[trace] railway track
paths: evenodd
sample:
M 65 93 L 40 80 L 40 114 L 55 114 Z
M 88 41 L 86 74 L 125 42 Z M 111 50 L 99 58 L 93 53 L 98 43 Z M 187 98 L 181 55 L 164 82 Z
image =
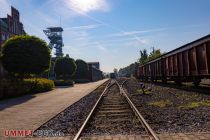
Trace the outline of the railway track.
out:
M 120 84 L 115 80 L 110 80 L 105 89 L 99 98 L 95 105 L 91 111 L 80 129 L 74 138 L 74 140 L 78 140 L 80 137 L 88 135 L 96 135 L 107 134 L 111 135 L 116 134 L 123 134 L 132 133 L 134 132 L 138 134 L 148 134 L 148 138 L 152 140 L 159 140 L 155 133 L 153 131 L 147 123 L 134 105 L 125 92 L 123 88 L 123 83 L 124 85 L 125 81 Z

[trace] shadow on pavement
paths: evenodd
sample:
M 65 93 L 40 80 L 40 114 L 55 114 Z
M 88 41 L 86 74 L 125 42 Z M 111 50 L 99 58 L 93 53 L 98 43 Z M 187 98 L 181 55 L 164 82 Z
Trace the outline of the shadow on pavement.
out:
M 14 106 L 25 102 L 35 97 L 33 94 L 28 94 L 30 95 L 27 95 L 15 98 L 2 100 L 0 102 L 0 111 L 1 111 L 12 106 Z

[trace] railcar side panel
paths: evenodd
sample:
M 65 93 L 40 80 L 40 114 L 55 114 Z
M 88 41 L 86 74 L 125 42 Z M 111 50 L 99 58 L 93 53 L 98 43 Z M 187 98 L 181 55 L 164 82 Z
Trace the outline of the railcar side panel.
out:
M 177 54 L 176 54 L 174 55 L 173 56 L 173 76 L 178 76 L 178 69 L 177 58 Z
M 193 48 L 189 50 L 189 57 L 188 55 L 189 61 L 189 65 L 190 75 L 192 76 L 196 75 L 196 64 L 195 53 L 194 48 Z
M 182 59 L 183 61 L 182 56 L 182 52 L 178 53 L 177 57 L 178 61 L 177 59 L 178 63 L 178 74 L 179 76 L 183 76 L 183 64 Z
M 155 74 L 155 67 L 154 63 L 150 63 L 150 73 L 151 75 L 149 76 L 153 77 Z
M 142 71 L 142 76 L 146 76 L 146 72 L 145 67 L 144 65 L 142 68 L 143 73 Z
M 163 58 L 161 60 L 161 69 L 160 67 L 162 75 L 163 76 L 165 77 L 167 75 L 166 70 L 166 60 L 167 59 Z M 162 77 L 162 78 L 163 78 L 163 77 Z
M 149 75 L 149 65 L 147 65 L 149 64 L 145 65 L 145 71 L 147 78 Z
M 161 71 L 162 65 L 161 64 L 162 60 L 160 59 L 157 64 L 159 65 L 157 67 L 158 71 L 157 69 L 158 75 L 158 76 L 162 76 L 162 69 Z
M 197 65 L 198 71 L 200 75 L 204 75 L 208 74 L 207 67 L 207 65 L 206 52 L 205 45 L 203 44 L 201 45 L 196 47 L 196 53 L 197 61 Z
M 210 42 L 208 42 L 206 47 L 207 59 L 208 71 L 209 76 L 210 74 Z
M 169 57 L 165 58 L 166 66 L 166 76 L 169 76 L 169 58 L 167 58 Z
M 182 53 L 183 62 L 182 60 L 183 64 L 183 74 L 184 76 L 188 76 L 189 74 L 189 64 L 188 55 L 188 51 L 189 50 L 185 51 Z
M 173 56 L 169 56 L 169 76 L 173 76 Z

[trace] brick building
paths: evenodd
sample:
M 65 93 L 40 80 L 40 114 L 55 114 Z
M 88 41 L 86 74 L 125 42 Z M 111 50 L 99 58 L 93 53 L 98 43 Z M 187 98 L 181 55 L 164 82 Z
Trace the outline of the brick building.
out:
M 1 53 L 2 49 L 1 47 L 4 42 L 8 39 L 16 35 L 24 35 L 26 34 L 24 30 L 23 25 L 20 21 L 20 15 L 18 10 L 13 7 L 11 7 L 11 15 L 8 14 L 7 17 L 4 18 L 0 18 L 0 55 Z M 0 78 L 2 77 L 4 72 L 3 73 L 3 68 L 1 64 L 1 61 L 0 63 Z

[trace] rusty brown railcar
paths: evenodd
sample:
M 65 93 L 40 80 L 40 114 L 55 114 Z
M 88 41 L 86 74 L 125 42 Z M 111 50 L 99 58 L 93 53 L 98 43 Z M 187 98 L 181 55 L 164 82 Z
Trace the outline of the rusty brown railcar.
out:
M 178 84 L 181 84 L 183 82 L 192 82 L 197 86 L 203 78 L 210 78 L 210 34 L 208 35 L 203 37 L 199 39 L 182 46 L 163 55 L 143 65 L 139 66 L 139 67 L 137 75 L 141 80 L 149 81 L 147 80 L 154 81 L 161 80 L 164 82 L 170 81 L 174 81 Z

